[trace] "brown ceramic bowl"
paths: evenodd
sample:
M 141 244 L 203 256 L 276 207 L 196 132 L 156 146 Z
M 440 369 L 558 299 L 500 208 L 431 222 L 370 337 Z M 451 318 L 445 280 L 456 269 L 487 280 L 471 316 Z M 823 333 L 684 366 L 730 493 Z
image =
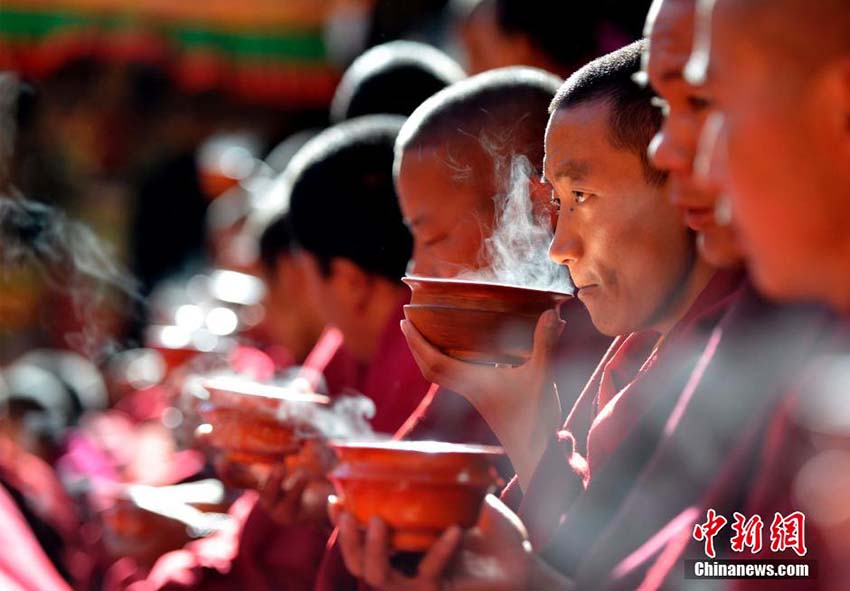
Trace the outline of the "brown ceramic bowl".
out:
M 208 397 L 197 409 L 204 423 L 196 429 L 196 439 L 211 451 L 220 476 L 231 484 L 243 488 L 255 488 L 263 483 L 275 466 L 284 463 L 289 471 L 301 465 L 300 452 L 307 442 L 321 438 L 317 430 L 305 420 L 278 418 L 277 411 L 282 407 L 300 405 L 327 405 L 330 401 L 327 397 L 259 383 L 244 379 L 223 376 L 204 380 L 201 384 Z
M 329 476 L 336 490 L 338 504 L 353 515 L 359 524 L 365 526 L 372 517 L 378 516 L 391 527 L 391 544 L 397 551 L 420 552 L 428 549 L 449 526 L 456 524 L 468 529 L 476 523 L 483 497 L 500 481 L 491 461 L 504 452 L 498 447 L 454 444 L 430 441 L 335 442 L 330 445 L 337 454 L 338 464 Z
M 200 383 L 208 396 L 208 401 L 216 407 L 238 409 L 243 411 L 274 415 L 281 406 L 301 404 L 312 404 L 324 406 L 330 404 L 330 399 L 326 396 L 313 393 L 307 393 L 280 386 L 266 384 L 239 377 L 227 376 L 207 378 Z
M 406 276 L 403 280 L 412 290 L 411 303 L 404 307 L 405 316 L 429 342 L 449 356 L 468 362 L 519 365 L 531 358 L 534 329 L 541 314 L 572 298 L 570 294 L 545 291 L 500 284 Z
M 210 428 L 205 431 L 206 443 L 214 448 L 263 454 L 283 455 L 297 451 L 302 437 L 307 435 L 307 426 L 302 429 L 300 425 L 275 421 L 265 417 L 235 409 L 217 407 L 205 404 L 199 409 L 201 417 Z

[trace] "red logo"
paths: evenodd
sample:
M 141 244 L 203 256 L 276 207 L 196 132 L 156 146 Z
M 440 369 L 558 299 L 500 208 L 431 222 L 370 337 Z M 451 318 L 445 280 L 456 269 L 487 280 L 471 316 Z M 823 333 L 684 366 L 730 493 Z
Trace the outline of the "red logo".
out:
M 732 527 L 736 534 L 730 540 L 731 548 L 733 552 L 744 552 L 745 548 L 750 548 L 752 554 L 758 554 L 762 548 L 762 536 L 764 524 L 762 518 L 758 515 L 753 515 L 748 521 L 745 516 L 738 512 L 733 513 L 734 520 Z
M 693 532 L 693 538 L 698 541 L 704 541 L 704 552 L 708 557 L 715 558 L 716 554 L 714 546 L 714 538 L 726 524 L 728 520 L 725 517 L 717 515 L 714 509 L 708 509 L 706 522 L 702 524 L 695 524 Z
M 784 518 L 780 513 L 776 513 L 770 528 L 771 540 L 770 549 L 774 552 L 782 552 L 788 549 L 792 549 L 801 557 L 805 556 L 807 552 L 805 537 L 805 515 L 799 511 L 795 511 Z
M 805 535 L 805 515 L 799 511 L 795 511 L 784 518 L 780 513 L 776 513 L 770 527 L 770 551 L 777 553 L 792 550 L 801 558 L 807 554 Z M 749 549 L 752 555 L 760 554 L 763 547 L 763 532 L 765 523 L 760 515 L 754 515 L 749 518 L 738 512 L 734 512 L 731 527 L 734 533 L 730 540 L 730 547 L 733 552 L 741 553 Z M 706 513 L 706 522 L 695 524 L 692 535 L 693 539 L 704 543 L 704 554 L 712 559 L 716 557 L 714 539 L 729 521 L 724 516 L 718 515 L 714 509 L 708 509 Z

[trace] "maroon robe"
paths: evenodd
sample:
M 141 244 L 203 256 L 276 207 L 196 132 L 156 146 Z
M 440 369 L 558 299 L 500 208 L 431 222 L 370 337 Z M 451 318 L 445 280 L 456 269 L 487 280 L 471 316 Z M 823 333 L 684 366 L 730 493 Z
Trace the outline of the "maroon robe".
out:
M 714 327 L 737 294 L 742 275 L 738 272 L 717 272 L 684 316 L 662 340 L 657 332 L 645 331 L 616 338 L 573 407 L 563 427 L 549 443 L 518 509 L 536 548 L 545 547 L 556 527 L 570 517 L 572 505 L 583 496 L 599 497 L 615 503 L 620 490 L 602 490 L 594 492 L 593 480 L 619 446 L 625 433 L 658 402 L 664 392 L 681 392 Z M 651 450 L 654 441 L 649 437 L 628 452 Z
M 748 517 L 759 514 L 764 521 L 763 548 L 759 554 L 731 552 L 729 524 L 716 540 L 720 558 L 753 559 L 799 559 L 793 551 L 775 553 L 770 550 L 770 524 L 776 511 L 785 516 L 800 509 L 806 514 L 807 558 L 817 562 L 817 579 L 738 580 L 730 583 L 730 588 L 776 590 L 842 590 L 850 587 L 850 533 L 847 521 L 829 524 L 817 521 L 809 510 L 823 511 L 823 504 L 808 506 L 797 494 L 800 474 L 809 470 L 808 484 L 798 490 L 811 489 L 813 484 L 829 499 L 846 498 L 846 489 L 833 491 L 834 475 L 828 472 L 812 477 L 810 461 L 826 452 L 850 452 L 850 429 L 826 434 L 808 424 L 819 410 L 835 408 L 840 417 L 847 405 L 847 386 L 835 379 L 835 374 L 825 371 L 829 366 L 842 365 L 844 374 L 850 366 L 850 324 L 817 310 L 773 306 L 773 312 L 793 321 L 771 330 L 761 340 L 760 371 L 755 371 L 752 363 L 735 362 L 746 352 L 743 347 L 726 355 L 722 342 L 713 361 L 715 374 L 735 372 L 734 388 L 695 388 L 690 415 L 733 408 L 737 411 L 704 429 L 711 435 L 708 457 L 716 466 L 702 475 L 702 491 L 688 486 L 666 513 L 666 524 L 659 514 L 652 523 L 660 528 L 618 566 L 620 580 L 642 578 L 641 590 L 681 586 L 682 560 L 704 558 L 703 546 L 692 539 L 693 524 L 704 521 L 708 507 L 729 518 L 735 510 Z M 635 502 L 645 503 L 649 491 L 639 491 Z M 683 419 L 680 429 L 688 430 L 694 425 Z M 706 381 L 712 377 L 712 365 L 707 366 Z M 673 463 L 662 455 L 658 462 Z M 732 348 L 733 339 L 727 339 L 727 347 Z M 757 297 L 749 303 L 758 305 Z M 770 310 L 770 304 L 760 304 Z
M 410 351 L 400 327 L 400 322 L 404 319 L 403 306 L 407 302 L 406 298 L 391 316 L 382 334 L 374 359 L 362 374 L 359 389 L 375 403 L 376 413 L 371 422 L 373 430 L 380 433 L 393 434 L 400 429 L 411 414 L 415 411 L 432 385 L 424 379 Z
M 357 383 L 359 370 L 357 362 L 345 348 L 341 331 L 333 327 L 326 327 L 303 363 L 304 373 L 314 390 L 321 389 L 319 375 L 323 379 L 326 393 L 332 396 L 336 396 Z
M 13 589 L 17 591 L 70 591 L 70 587 L 57 572 L 47 557 L 12 499 L 4 488 L 0 484 L 0 559 L 0 589 Z
M 683 555 L 705 558 L 701 544 L 690 539 L 695 523 L 704 521 L 707 507 L 731 519 L 733 511 L 747 510 L 747 495 L 762 459 L 762 444 L 770 448 L 771 421 L 777 417 L 777 406 L 804 364 L 823 327 L 824 315 L 819 309 L 778 307 L 765 302 L 746 286 L 707 339 L 704 351 L 683 388 L 659 388 L 651 403 L 618 437 L 621 444 L 608 454 L 601 468 L 595 467 L 586 490 L 575 485 L 565 496 L 571 497 L 557 527 L 537 548 L 542 557 L 582 588 L 639 589 L 678 588 L 684 583 Z M 715 541 L 721 552 L 728 548 L 729 525 Z

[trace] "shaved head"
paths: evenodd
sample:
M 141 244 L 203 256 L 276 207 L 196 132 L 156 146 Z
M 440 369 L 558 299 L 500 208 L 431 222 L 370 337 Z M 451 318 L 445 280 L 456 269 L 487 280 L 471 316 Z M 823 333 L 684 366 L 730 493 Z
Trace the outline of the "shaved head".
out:
M 818 300 L 840 311 L 850 311 L 850 238 L 846 229 L 850 220 L 850 87 L 850 4 L 845 0 L 699 0 L 697 48 L 688 70 L 689 78 L 703 78 L 705 90 L 721 120 L 719 138 L 705 161 L 722 162 L 719 184 L 731 204 L 731 214 L 756 283 L 766 294 L 781 299 Z
M 748 23 L 747 33 L 754 36 L 753 41 L 768 47 L 784 61 L 788 60 L 788 65 L 795 65 L 801 72 L 812 73 L 812 68 L 829 61 L 839 54 L 850 53 L 850 3 L 845 0 L 701 0 L 701 10 L 710 10 L 714 5 L 714 10 L 723 13 L 721 16 Z

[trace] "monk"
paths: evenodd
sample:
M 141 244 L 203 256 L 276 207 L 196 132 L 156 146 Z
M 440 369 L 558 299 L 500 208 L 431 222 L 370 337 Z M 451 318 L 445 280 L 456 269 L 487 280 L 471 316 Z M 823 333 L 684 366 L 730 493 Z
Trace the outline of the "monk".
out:
M 496 225 L 507 223 L 502 218 L 510 200 L 528 199 L 526 214 L 537 221 L 541 231 L 549 227 L 545 219 L 548 194 L 539 180 L 543 163 L 542 137 L 547 119 L 547 106 L 560 84 L 558 77 L 531 68 L 513 67 L 490 71 L 454 85 L 426 101 L 407 121 L 396 144 L 395 172 L 401 208 L 414 239 L 414 255 L 408 273 L 429 277 L 489 277 L 497 273 L 492 268 L 494 254 L 490 245 Z M 558 359 L 569 359 L 568 370 L 560 371 L 555 378 L 562 391 L 570 393 L 584 383 L 609 342 L 593 329 L 586 312 L 577 302 L 569 302 L 560 313 L 572 326 L 558 350 Z M 442 390 L 433 406 L 411 418 L 419 423 L 413 435 L 454 441 L 460 435 L 465 442 L 474 442 L 468 429 L 450 427 L 465 414 L 456 411 L 466 403 L 451 391 Z M 528 178 L 522 181 L 528 188 L 512 186 L 511 167 L 522 159 L 529 164 Z M 563 284 L 568 287 L 569 281 L 565 274 Z
M 304 288 L 315 300 L 324 320 L 341 330 L 347 349 L 363 367 L 359 388 L 376 403 L 376 414 L 371 423 L 376 431 L 392 434 L 400 427 L 427 391 L 428 385 L 418 372 L 397 325 L 402 316 L 402 306 L 409 298 L 409 291 L 400 281 L 412 253 L 412 239 L 402 220 L 392 179 L 392 147 L 403 119 L 390 116 L 369 116 L 341 124 L 324 132 L 305 146 L 284 174 L 285 181 L 290 183 L 290 217 L 305 275 Z
M 262 231 L 258 242 L 261 267 L 267 292 L 264 301 L 266 313 L 266 329 L 274 346 L 280 346 L 290 354 L 295 365 L 303 366 L 302 375 L 309 380 L 314 390 L 335 396 L 354 383 L 356 376 L 356 363 L 342 346 L 342 334 L 335 328 L 326 326 L 313 301 L 298 286 L 303 284 L 303 271 L 294 249 L 289 218 L 284 214 L 268 222 Z
M 335 123 L 369 114 L 394 114 L 408 116 L 425 100 L 442 89 L 466 77 L 462 68 L 450 56 L 427 44 L 409 41 L 392 41 L 371 48 L 355 59 L 345 72 L 335 92 L 330 109 L 331 120 Z
M 848 136 L 843 120 L 847 104 L 846 81 L 850 12 L 844 2 L 825 2 L 808 5 L 792 0 L 765 3 L 724 1 L 703 3 L 697 46 L 688 71 L 691 78 L 702 84 L 713 103 L 717 139 L 702 156 L 710 162 L 708 182 L 723 190 L 756 284 L 767 294 L 781 300 L 816 300 L 830 307 L 838 317 L 833 322 L 833 337 L 827 348 L 830 361 L 818 360 L 806 375 L 807 382 L 788 393 L 782 413 L 777 417 L 774 444 L 756 480 L 750 506 L 761 512 L 801 509 L 808 514 L 809 555 L 818 559 L 820 579 L 804 588 L 847 588 L 850 575 L 847 570 L 846 521 L 836 518 L 834 509 L 822 507 L 824 499 L 845 497 L 827 458 L 847 448 L 850 428 L 838 418 L 846 407 L 846 385 L 840 374 L 847 365 L 850 282 L 846 273 L 850 249 L 845 233 L 850 214 L 845 156 Z M 744 18 L 757 24 L 747 36 L 741 35 L 734 24 Z M 764 86 L 777 67 L 785 73 L 768 91 Z
M 516 468 L 524 497 L 519 510 L 535 544 L 541 550 L 573 520 L 577 530 L 589 536 L 602 529 L 661 438 L 662 425 L 652 415 L 669 415 L 716 323 L 739 293 L 741 272 L 717 270 L 696 255 L 695 235 L 680 223 L 679 212 L 667 199 L 666 177 L 650 165 L 645 149 L 660 123 L 660 114 L 650 106 L 651 93 L 632 84 L 631 77 L 638 71 L 643 44 L 637 43 L 595 61 L 573 75 L 556 95 L 546 136 L 546 175 L 561 206 L 550 256 L 568 267 L 596 327 L 606 334 L 618 335 L 561 428 L 556 397 L 546 390 L 533 390 L 541 358 L 562 328 L 554 314 L 543 314 L 535 338 L 535 354 L 528 366 L 512 370 L 472 368 L 438 354 L 410 325 L 403 325 L 410 344 L 425 373 L 443 384 L 453 384 L 476 404 L 501 440 Z M 505 510 L 492 501 L 485 505 L 481 530 L 467 534 L 465 552 L 449 578 L 461 589 L 468 582 L 475 588 L 562 588 L 568 581 L 551 566 L 571 574 L 578 564 L 551 560 L 548 564 L 528 552 Z M 462 536 L 452 527 L 424 559 L 415 581 L 392 570 L 379 558 L 386 543 L 386 527 L 378 521 L 369 528 L 365 550 L 350 518 L 340 517 L 341 545 L 348 567 L 379 588 L 429 588 Z M 502 567 L 469 579 L 467 558 L 479 552 L 500 557 Z M 584 528 L 582 512 L 571 508 L 592 498 L 601 521 L 591 531 Z M 609 464 L 623 467 L 611 483 Z M 520 400 L 510 393 L 524 392 Z
M 665 438 L 654 451 L 648 467 L 624 499 L 615 518 L 595 536 L 591 550 L 581 553 L 581 564 L 570 573 L 578 587 L 599 586 L 606 588 L 677 588 L 684 583 L 683 557 L 706 559 L 703 544 L 691 539 L 695 526 L 704 520 L 708 508 L 730 517 L 736 511 L 749 516 L 759 505 L 744 499 L 764 497 L 765 483 L 753 485 L 756 470 L 775 471 L 773 457 L 784 463 L 795 454 L 775 444 L 776 434 L 790 431 L 777 417 L 784 415 L 782 406 L 788 387 L 805 368 L 829 318 L 822 310 L 806 306 L 779 305 L 766 301 L 748 283 L 720 321 L 670 416 L 658 415 L 656 420 L 665 421 Z M 689 81 L 684 74 L 693 41 L 696 2 L 688 0 L 656 0 L 647 20 L 648 45 L 641 77 L 658 91 L 665 121 L 650 146 L 652 163 L 670 173 L 670 198 L 682 211 L 685 222 L 697 232 L 700 256 L 721 265 L 740 265 L 741 254 L 733 230 L 714 214 L 718 192 L 695 174 L 699 137 L 712 103 L 704 88 Z M 579 529 L 565 527 L 554 537 L 548 552 L 550 561 L 575 560 L 577 546 L 588 542 Z M 730 535 L 716 541 L 717 554 L 728 559 L 743 557 L 729 546 Z M 593 498 L 574 507 L 575 514 L 598 514 Z M 583 519 L 586 531 L 598 531 L 599 516 Z M 606 469 L 610 475 L 626 467 L 613 462 Z M 631 434 L 627 442 L 639 441 Z M 761 511 L 768 520 L 772 513 Z M 783 506 L 783 515 L 792 512 Z
M 491 273 L 491 252 L 486 248 L 508 199 L 528 199 L 527 213 L 545 220 L 548 196 L 539 180 L 543 162 L 542 138 L 548 118 L 547 107 L 562 81 L 553 75 L 527 67 L 508 67 L 480 74 L 455 84 L 430 98 L 412 114 L 401 130 L 396 145 L 395 173 L 400 205 L 414 240 L 414 253 L 408 272 L 414 275 L 446 278 L 478 272 Z M 467 443 L 497 443 L 493 433 L 474 408 L 462 396 L 435 384 L 421 405 L 397 434 L 396 438 L 429 439 Z M 559 372 L 559 386 L 570 392 L 576 380 L 586 381 L 610 341 L 594 330 L 584 307 L 573 301 L 561 311 L 571 326 L 558 350 L 558 359 L 570 370 Z M 343 572 L 334 547 L 326 557 L 320 576 L 320 589 L 335 590 L 357 587 Z M 520 190 L 511 186 L 511 164 L 522 158 L 530 164 L 529 176 Z M 513 474 L 508 461 L 497 467 L 509 479 Z M 510 142 L 491 141 L 499 137 L 510 137 Z M 548 221 L 541 222 L 541 228 L 548 228 Z

